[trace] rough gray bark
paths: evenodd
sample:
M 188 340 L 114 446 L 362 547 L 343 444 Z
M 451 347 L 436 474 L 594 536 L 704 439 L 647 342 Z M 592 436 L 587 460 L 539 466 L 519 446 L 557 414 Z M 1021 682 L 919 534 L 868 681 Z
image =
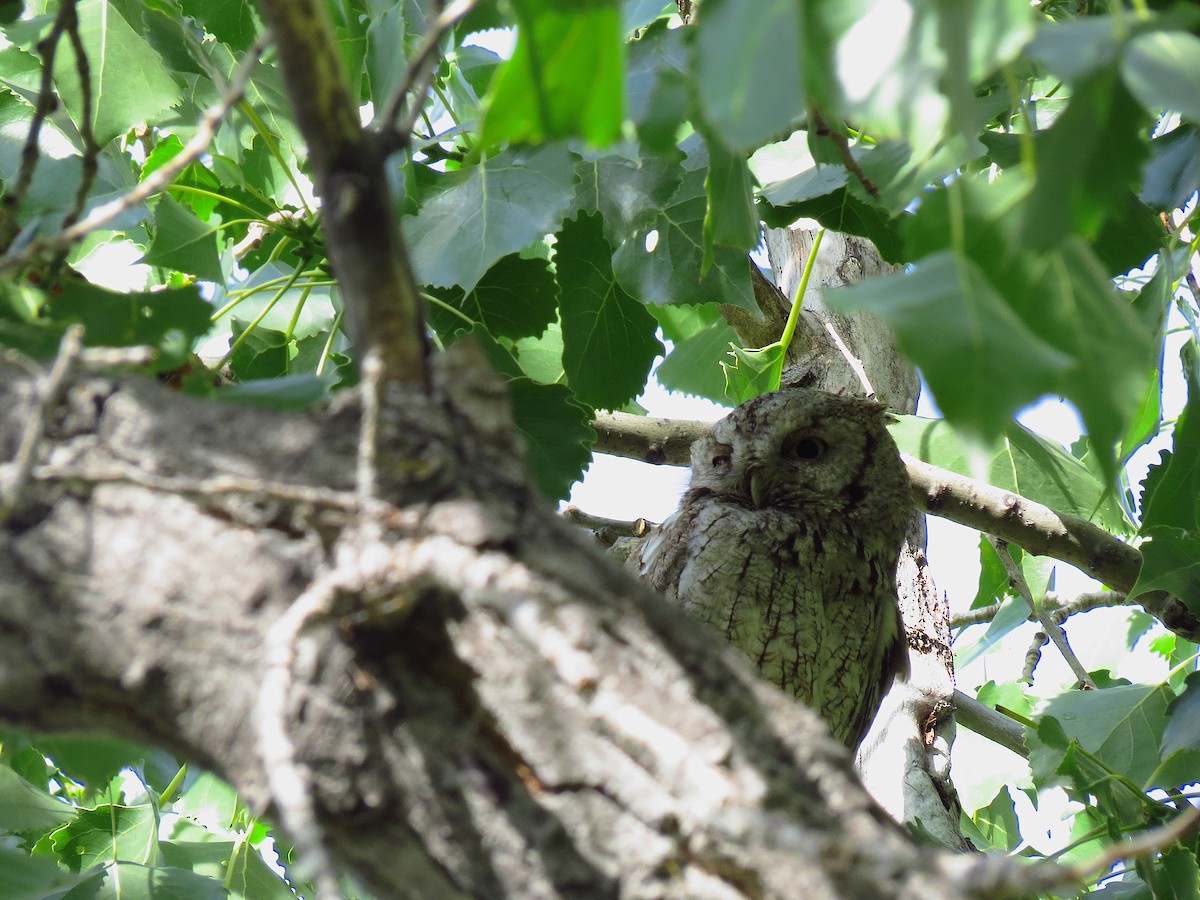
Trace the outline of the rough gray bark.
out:
M 405 500 L 382 511 L 383 542 L 361 537 L 351 495 L 357 411 L 346 405 L 304 418 L 197 402 L 142 381 L 90 381 L 72 386 L 53 418 L 36 478 L 0 538 L 0 720 L 34 730 L 86 729 L 159 744 L 224 776 L 259 811 L 278 812 L 263 757 L 259 694 L 273 650 L 263 638 L 300 594 L 335 563 L 365 573 L 299 633 L 287 696 L 265 699 L 282 711 L 296 766 L 311 791 L 331 859 L 382 896 L 687 896 L 959 896 L 965 882 L 941 874 L 963 863 L 913 844 L 861 790 L 846 752 L 831 740 L 815 717 L 766 686 L 720 638 L 652 596 L 571 531 L 526 486 L 493 397 L 467 411 L 449 399 L 394 398 L 385 413 L 379 474 L 388 494 Z M 35 388 L 26 373 L 1 368 L 0 455 L 10 458 Z

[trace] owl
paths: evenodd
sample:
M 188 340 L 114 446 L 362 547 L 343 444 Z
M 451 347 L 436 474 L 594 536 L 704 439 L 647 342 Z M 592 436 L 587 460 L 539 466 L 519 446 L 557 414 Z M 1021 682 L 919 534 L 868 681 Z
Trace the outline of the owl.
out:
M 837 738 L 854 750 L 862 740 L 893 678 L 907 671 L 907 649 L 897 604 L 896 565 L 911 514 L 908 475 L 885 425 L 889 420 L 883 404 L 806 389 L 790 389 L 759 396 L 736 408 L 691 448 L 691 480 L 677 512 L 635 550 L 628 564 L 652 586 L 719 631 L 746 654 L 765 677 L 821 714 Z

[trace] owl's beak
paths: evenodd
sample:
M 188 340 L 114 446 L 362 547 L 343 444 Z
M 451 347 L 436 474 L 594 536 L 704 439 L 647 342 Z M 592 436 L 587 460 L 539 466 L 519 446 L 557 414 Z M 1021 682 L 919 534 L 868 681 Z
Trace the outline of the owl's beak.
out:
M 766 489 L 765 479 L 758 473 L 751 471 L 748 478 L 748 491 L 752 504 L 756 508 L 763 508 Z

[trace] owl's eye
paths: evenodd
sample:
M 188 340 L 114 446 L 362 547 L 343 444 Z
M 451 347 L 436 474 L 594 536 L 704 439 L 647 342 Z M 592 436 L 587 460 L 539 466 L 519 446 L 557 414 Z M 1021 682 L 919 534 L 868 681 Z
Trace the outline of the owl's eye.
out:
M 783 455 L 790 458 L 809 462 L 821 459 L 828 450 L 828 445 L 819 438 L 807 435 L 797 435 L 785 442 L 783 449 Z

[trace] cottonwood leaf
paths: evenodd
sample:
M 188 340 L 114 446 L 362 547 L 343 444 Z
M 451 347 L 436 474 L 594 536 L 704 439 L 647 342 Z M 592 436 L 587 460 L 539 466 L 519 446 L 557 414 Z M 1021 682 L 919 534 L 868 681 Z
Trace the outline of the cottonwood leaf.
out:
M 593 407 L 609 409 L 618 408 L 640 393 L 655 357 L 663 351 L 655 335 L 657 324 L 641 303 L 628 294 L 618 282 L 612 270 L 610 250 L 597 215 L 582 215 L 564 224 L 556 243 L 555 260 L 561 292 L 560 303 L 563 340 L 563 363 L 570 385 L 579 398 Z
M 692 70 L 696 95 L 706 119 L 734 150 L 750 151 L 789 130 L 804 116 L 806 101 L 801 43 L 802 5 L 788 0 L 760 0 L 751 11 L 733 0 L 706 0 L 693 35 Z
M 571 485 L 578 480 L 591 460 L 590 446 L 595 442 L 595 434 L 590 425 L 592 411 L 578 400 L 567 386 L 539 384 L 528 378 L 517 378 L 507 382 L 516 426 L 525 439 L 529 468 L 543 495 L 553 502 L 569 496 Z
M 953 424 L 990 442 L 1000 437 L 1013 412 L 1051 387 L 1071 365 L 1072 359 L 1037 336 L 1012 310 L 973 260 L 946 250 L 921 260 L 910 272 L 871 280 L 827 293 L 825 300 L 831 307 L 843 311 L 863 310 L 877 315 L 892 327 L 907 358 L 921 368 L 942 411 Z M 1023 361 L 1020 367 L 1011 364 L 1015 354 Z
M 550 144 L 535 148 L 510 149 L 477 165 L 441 178 L 433 194 L 424 201 L 418 213 L 401 221 L 420 282 L 445 287 L 456 285 L 469 292 L 498 259 L 529 246 L 546 235 L 557 231 L 572 200 L 575 176 L 573 157 L 563 146 Z
M 568 4 L 557 0 L 511 0 L 517 19 L 517 41 L 511 59 L 497 72 L 483 121 L 481 141 L 487 148 L 518 141 L 539 142 L 549 139 L 579 136 L 594 145 L 606 145 L 619 137 L 623 113 L 624 44 L 620 10 L 616 0 L 588 0 Z
M 153 122 L 156 116 L 182 99 L 182 92 L 154 47 L 124 19 L 115 5 L 104 0 L 82 0 L 77 4 L 78 32 L 90 70 L 91 126 L 98 145 L 103 146 L 139 122 Z M 75 122 L 81 125 L 83 116 L 83 92 L 72 42 L 62 41 L 55 56 L 54 77 L 58 92 Z
M 705 270 L 704 221 L 707 209 L 704 169 L 685 170 L 681 183 L 669 202 L 649 221 L 641 224 L 617 249 L 612 258 L 612 267 L 622 287 L 645 303 L 664 304 L 727 303 L 756 311 L 749 274 L 749 263 L 745 253 L 722 247 L 713 248 L 712 266 Z
M 13 833 L 54 826 L 73 819 L 76 815 L 76 810 L 66 803 L 50 796 L 44 790 L 40 790 L 26 781 L 5 765 L 0 765 L 0 830 Z

